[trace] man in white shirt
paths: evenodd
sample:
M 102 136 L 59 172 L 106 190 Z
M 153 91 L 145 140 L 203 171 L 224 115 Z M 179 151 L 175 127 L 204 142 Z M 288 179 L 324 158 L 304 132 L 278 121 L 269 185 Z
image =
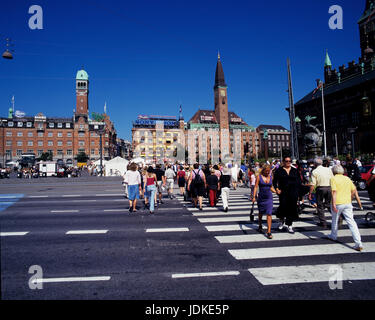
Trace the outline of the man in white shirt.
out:
M 317 215 L 320 221 L 317 225 L 327 229 L 327 225 L 325 215 L 325 207 L 330 206 L 332 195 L 330 183 L 330 180 L 333 176 L 332 170 L 330 168 L 322 166 L 323 160 L 317 157 L 314 161 L 316 169 L 312 171 L 312 178 L 309 196 L 309 200 L 312 200 L 312 193 L 315 187 L 316 189 Z
M 165 172 L 166 184 L 167 182 L 168 195 L 170 198 L 171 200 L 173 197 L 173 191 L 174 183 L 174 179 L 176 175 L 171 166 L 172 165 L 168 165 L 168 167 L 166 171 Z

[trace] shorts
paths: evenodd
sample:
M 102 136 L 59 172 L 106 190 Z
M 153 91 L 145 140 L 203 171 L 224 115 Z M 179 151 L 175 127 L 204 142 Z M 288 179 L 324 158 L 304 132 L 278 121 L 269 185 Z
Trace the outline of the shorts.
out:
M 173 189 L 174 185 L 174 179 L 167 179 L 166 181 L 167 189 Z
M 139 199 L 139 185 L 129 185 L 128 188 L 128 199 L 132 201 L 136 199 Z
M 163 187 L 162 186 L 163 182 L 161 181 L 157 181 L 157 191 L 160 195 L 163 191 Z
M 185 187 L 185 178 L 184 177 L 180 177 L 179 179 L 178 177 L 178 185 L 180 188 Z
M 205 188 L 203 184 L 196 185 L 192 184 L 190 186 L 191 190 L 192 198 L 201 197 L 203 197 L 205 194 Z

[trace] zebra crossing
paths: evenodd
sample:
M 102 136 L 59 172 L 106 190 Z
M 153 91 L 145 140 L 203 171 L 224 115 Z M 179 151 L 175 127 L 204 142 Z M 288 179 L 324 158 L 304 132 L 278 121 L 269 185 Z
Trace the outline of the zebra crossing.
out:
M 273 285 L 327 282 L 331 279 L 334 267 L 339 267 L 342 274 L 342 280 L 375 280 L 375 228 L 367 224 L 365 220 L 366 211 L 361 211 L 354 207 L 354 216 L 360 231 L 364 248 L 363 252 L 355 252 L 351 233 L 345 221 L 338 233 L 338 241 L 334 242 L 324 238 L 331 232 L 317 226 L 318 218 L 314 214 L 316 208 L 305 208 L 298 221 L 293 223 L 294 234 L 277 230 L 278 223 L 277 218 L 273 216 L 272 230 L 273 236 L 272 240 L 266 238 L 265 234 L 258 233 L 258 210 L 255 202 L 254 209 L 255 222 L 250 222 L 250 211 L 251 203 L 248 195 L 242 190 L 231 190 L 229 201 L 229 211 L 224 213 L 221 198 L 215 208 L 208 207 L 207 200 L 204 201 L 203 211 L 193 207 L 190 201 L 185 201 L 181 195 L 176 197 L 186 208 L 229 253 L 233 258 L 245 264 L 247 270 L 263 285 Z M 311 263 L 316 257 L 320 261 L 325 258 L 329 258 L 330 263 Z M 361 200 L 364 207 L 371 205 L 370 199 L 362 197 Z M 274 209 L 279 205 L 278 197 L 274 195 Z M 331 215 L 326 211 L 327 222 L 331 223 Z M 265 216 L 262 224 L 266 226 Z

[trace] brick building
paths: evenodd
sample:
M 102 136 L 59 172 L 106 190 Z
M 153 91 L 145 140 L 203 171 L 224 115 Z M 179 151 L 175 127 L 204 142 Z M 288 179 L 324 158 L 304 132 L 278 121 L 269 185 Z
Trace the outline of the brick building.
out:
M 37 157 L 46 152 L 52 152 L 54 160 L 61 159 L 65 161 L 70 160 L 74 162 L 74 159 L 78 153 L 83 152 L 87 154 L 91 160 L 95 160 L 100 158 L 100 137 L 98 130 L 102 124 L 104 128 L 102 135 L 103 158 L 108 159 L 112 158 L 117 155 L 116 135 L 116 131 L 112 122 L 106 113 L 103 114 L 100 122 L 89 119 L 89 105 L 88 101 L 89 89 L 89 78 L 86 70 L 78 70 L 76 77 L 76 108 L 72 117 L 68 118 L 52 117 L 47 117 L 40 113 L 33 117 L 15 117 L 11 107 L 7 118 L 0 118 L 0 162 L 2 166 L 8 161 L 13 160 L 18 160 L 22 154 L 28 153 L 33 153 Z
M 256 130 L 258 134 L 257 139 L 257 145 L 259 152 L 259 157 L 264 157 L 265 153 L 266 144 L 268 144 L 268 155 L 271 157 L 278 157 L 280 158 L 282 154 L 290 153 L 290 133 L 287 129 L 282 126 L 278 125 L 265 125 L 263 124 L 258 126 Z M 268 139 L 264 139 L 264 134 L 266 130 L 268 134 Z

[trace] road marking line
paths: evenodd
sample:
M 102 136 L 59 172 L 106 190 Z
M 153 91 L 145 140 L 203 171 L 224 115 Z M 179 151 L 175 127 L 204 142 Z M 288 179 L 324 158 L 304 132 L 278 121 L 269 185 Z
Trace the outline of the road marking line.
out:
M 273 241 L 288 240 L 301 239 L 318 239 L 322 238 L 326 235 L 330 234 L 331 230 L 323 230 L 321 231 L 297 232 L 295 234 L 283 233 L 273 233 Z M 257 242 L 262 241 L 267 241 L 265 235 L 258 234 L 242 235 L 218 236 L 215 237 L 219 242 L 224 244 L 237 243 Z M 360 229 L 361 236 L 371 236 L 375 235 L 375 230 L 367 229 Z M 343 237 L 352 235 L 350 230 L 338 230 L 338 237 Z M 258 229 L 255 226 L 254 229 Z
M 22 236 L 27 234 L 30 232 L 0 232 L 0 236 Z
M 242 222 L 247 222 L 250 220 L 249 216 L 249 212 L 247 215 L 235 217 L 229 217 L 209 218 L 198 218 L 198 221 L 202 223 L 210 223 L 229 222 L 235 221 Z M 293 223 L 293 227 L 306 227 L 314 225 L 314 221 L 309 222 L 311 223 L 296 221 L 298 222 Z
M 62 197 L 81 197 L 81 195 L 62 195 Z
M 203 277 L 222 276 L 231 276 L 229 275 L 236 276 L 240 274 L 240 272 L 238 271 L 227 271 L 225 272 L 214 272 L 200 273 L 196 273 L 178 274 L 172 274 L 172 278 L 182 278 L 199 277 Z
M 79 212 L 79 210 L 51 210 L 51 213 L 60 213 L 75 212 Z
M 238 206 L 229 206 L 229 208 L 236 209 L 248 209 L 250 211 L 251 206 L 249 205 L 242 205 Z M 215 207 L 203 207 L 203 210 L 208 211 L 217 211 L 219 210 Z M 199 209 L 197 208 L 186 208 L 190 211 L 199 211 Z
M 96 200 L 74 200 L 71 202 L 94 202 L 98 200 Z
M 105 212 L 116 212 L 123 211 L 127 211 L 129 210 L 125 208 L 123 209 L 108 209 L 102 210 Z
M 332 276 L 332 272 L 330 272 L 330 267 L 337 265 L 328 264 L 324 264 L 320 265 L 308 265 L 298 266 L 278 267 L 256 268 L 247 269 L 262 285 L 272 285 L 287 284 L 300 283 L 323 282 L 329 282 Z M 343 277 L 342 281 L 353 280 L 375 280 L 375 262 L 357 262 L 355 263 L 336 264 L 343 269 L 341 273 Z
M 30 196 L 27 198 L 47 198 L 50 196 L 44 195 L 42 196 Z
M 150 229 L 146 229 L 146 232 L 188 232 L 189 230 L 189 228 L 154 228 Z
M 331 243 L 326 244 L 314 245 L 292 246 L 278 247 L 266 248 L 244 249 L 228 250 L 231 255 L 237 260 L 254 259 L 277 258 L 288 257 L 306 256 L 325 255 L 348 254 L 357 253 L 353 248 L 343 244 Z M 375 252 L 375 242 L 367 242 L 364 246 L 364 252 Z
M 66 234 L 104 234 L 108 232 L 108 230 L 74 230 L 66 232 Z
M 95 196 L 121 196 L 125 195 L 121 193 L 119 194 L 95 194 Z
M 75 282 L 94 281 L 107 281 L 111 279 L 111 277 L 109 276 L 100 276 L 96 277 L 76 277 L 56 278 L 50 278 L 36 279 L 32 281 L 34 284 L 39 283 L 45 283 L 64 282 Z

